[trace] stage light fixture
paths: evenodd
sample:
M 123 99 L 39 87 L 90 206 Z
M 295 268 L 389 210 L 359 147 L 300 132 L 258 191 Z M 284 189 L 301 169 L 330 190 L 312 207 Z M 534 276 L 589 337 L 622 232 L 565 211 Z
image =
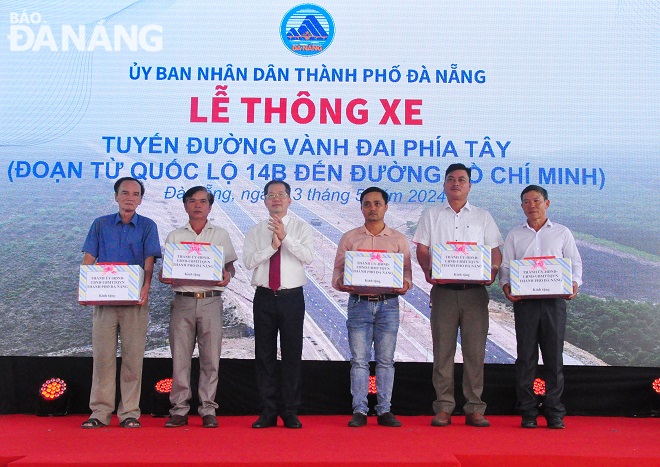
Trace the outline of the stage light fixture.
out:
M 658 378 L 653 381 L 652 386 L 653 390 L 657 393 L 660 394 L 660 378 Z
M 377 394 L 377 391 L 376 376 L 370 376 L 369 379 L 369 383 L 368 394 Z
M 39 399 L 36 414 L 39 416 L 62 416 L 67 414 L 69 409 L 71 397 L 71 392 L 68 388 L 64 379 L 55 377 L 47 380 L 42 384 L 39 390 Z
M 155 390 L 159 393 L 164 394 L 168 394 L 171 392 L 172 386 L 172 378 L 166 378 L 159 381 L 155 384 Z
M 169 396 L 172 388 L 172 378 L 164 378 L 155 383 L 152 395 L 152 406 L 151 415 L 154 417 L 165 417 L 169 415 L 169 411 L 171 407 L 171 404 L 169 400 Z
M 540 378 L 536 378 L 534 381 L 533 386 L 533 390 L 535 395 L 540 396 L 544 396 L 546 393 L 546 385 L 544 380 Z

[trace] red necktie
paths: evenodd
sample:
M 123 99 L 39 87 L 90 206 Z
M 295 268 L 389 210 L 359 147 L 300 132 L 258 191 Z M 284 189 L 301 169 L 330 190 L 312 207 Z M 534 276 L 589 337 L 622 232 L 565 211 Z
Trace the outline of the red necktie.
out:
M 281 282 L 280 266 L 281 260 L 281 248 L 278 248 L 275 254 L 270 257 L 269 278 L 269 288 L 276 292 L 280 288 Z

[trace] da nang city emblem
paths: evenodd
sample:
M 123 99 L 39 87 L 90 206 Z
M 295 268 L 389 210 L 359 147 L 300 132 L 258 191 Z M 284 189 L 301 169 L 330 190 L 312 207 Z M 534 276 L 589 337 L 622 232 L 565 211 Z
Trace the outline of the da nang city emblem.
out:
M 298 55 L 305 56 L 314 56 L 324 51 L 331 43 L 334 37 L 335 31 L 334 21 L 328 12 L 324 9 L 316 5 L 310 4 L 302 4 L 288 11 L 283 18 L 280 27 L 280 33 L 282 41 L 289 50 Z

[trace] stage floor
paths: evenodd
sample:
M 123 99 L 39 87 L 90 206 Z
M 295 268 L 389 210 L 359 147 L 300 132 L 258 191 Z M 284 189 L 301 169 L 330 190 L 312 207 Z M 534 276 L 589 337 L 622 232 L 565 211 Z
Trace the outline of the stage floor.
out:
M 660 465 L 660 419 L 645 419 L 614 417 L 566 417 L 566 430 L 548 430 L 541 416 L 538 429 L 521 429 L 519 416 L 490 416 L 491 428 L 465 427 L 464 417 L 454 416 L 452 426 L 443 428 L 431 427 L 429 416 L 399 417 L 403 424 L 401 428 L 377 427 L 375 417 L 370 417 L 367 427 L 351 428 L 346 426 L 350 416 L 301 416 L 303 429 L 293 430 L 281 427 L 257 430 L 250 427 L 256 417 L 238 416 L 219 417 L 219 429 L 202 429 L 200 416 L 191 416 L 189 426 L 175 429 L 163 429 L 165 419 L 142 416 L 142 429 L 124 429 L 119 427 L 115 417 L 110 427 L 82 430 L 79 425 L 88 417 L 81 415 L 58 417 L 39 417 L 32 415 L 0 415 L 0 466 L 149 465 L 313 465 L 420 465 L 475 466 L 480 465 L 527 466 L 540 464 L 546 466 L 656 466 Z

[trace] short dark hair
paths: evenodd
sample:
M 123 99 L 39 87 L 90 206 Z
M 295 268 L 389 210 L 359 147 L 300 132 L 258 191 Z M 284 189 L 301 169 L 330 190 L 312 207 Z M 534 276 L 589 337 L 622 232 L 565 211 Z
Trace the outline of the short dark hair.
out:
M 133 181 L 137 182 L 140 186 L 141 190 L 141 196 L 143 196 L 145 192 L 145 188 L 143 183 L 139 180 L 135 178 L 131 177 L 122 177 L 115 182 L 114 187 L 114 191 L 116 195 L 119 194 L 119 188 L 122 183 L 126 181 Z
M 531 191 L 535 191 L 542 195 L 544 199 L 544 200 L 548 200 L 548 193 L 546 189 L 540 186 L 536 185 L 530 185 L 523 189 L 520 196 L 522 202 L 523 196 L 527 193 Z
M 203 191 L 207 193 L 207 198 L 211 207 L 214 202 L 214 196 L 212 192 L 208 191 L 206 187 L 202 186 L 196 186 L 191 188 L 186 191 L 183 197 L 183 203 L 185 204 L 192 196 L 198 192 Z
M 275 179 L 273 179 L 266 184 L 264 188 L 264 195 L 268 195 L 268 190 L 270 186 L 276 184 L 280 184 L 284 185 L 286 193 L 290 196 L 291 192 L 291 188 L 289 184 L 283 180 Z
M 459 170 L 463 170 L 467 172 L 468 178 L 471 178 L 471 168 L 468 167 L 461 163 L 454 163 L 450 165 L 449 165 L 445 172 L 445 180 L 449 174 L 454 171 Z
M 366 189 L 361 193 L 360 198 L 360 203 L 362 203 L 364 196 L 369 193 L 376 192 L 381 193 L 382 196 L 386 205 L 388 204 L 388 199 L 389 197 L 387 192 L 381 188 L 372 186 Z

